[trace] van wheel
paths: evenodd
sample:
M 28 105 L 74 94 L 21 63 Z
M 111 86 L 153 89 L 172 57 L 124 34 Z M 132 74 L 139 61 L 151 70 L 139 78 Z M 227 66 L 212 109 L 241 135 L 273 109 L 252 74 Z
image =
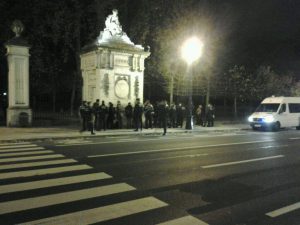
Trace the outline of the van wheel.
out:
M 297 125 L 296 130 L 300 130 L 300 126 L 298 126 Z
M 272 128 L 272 131 L 276 132 L 279 131 L 280 127 L 280 123 L 278 122 L 274 123 L 274 124 Z

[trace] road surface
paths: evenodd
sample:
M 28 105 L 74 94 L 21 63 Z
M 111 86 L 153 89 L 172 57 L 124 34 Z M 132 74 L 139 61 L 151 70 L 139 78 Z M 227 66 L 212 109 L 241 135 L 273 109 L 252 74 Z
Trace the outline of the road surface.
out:
M 248 130 L 234 133 L 222 132 L 206 134 L 172 134 L 165 136 L 156 135 L 107 137 L 88 139 L 75 139 L 46 142 L 5 144 L 0 145 L 0 212 L 1 224 L 71 224 L 148 225 L 152 224 L 171 225 L 300 225 L 300 179 L 298 175 L 300 167 L 300 132 L 295 130 L 283 130 L 279 132 L 256 132 Z

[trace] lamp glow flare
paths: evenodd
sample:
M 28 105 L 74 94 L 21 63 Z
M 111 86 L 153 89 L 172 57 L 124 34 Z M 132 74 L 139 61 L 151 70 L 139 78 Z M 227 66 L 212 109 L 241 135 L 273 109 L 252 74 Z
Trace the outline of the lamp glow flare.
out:
M 203 44 L 197 37 L 193 37 L 185 41 L 181 49 L 182 58 L 185 60 L 188 65 L 188 71 L 190 83 L 189 85 L 189 89 L 188 108 L 186 116 L 186 129 L 191 130 L 193 129 L 193 103 L 192 98 L 193 86 L 192 82 L 193 82 L 192 65 L 197 59 L 201 57 L 202 54 Z
M 184 42 L 184 43 L 181 50 L 182 56 L 182 57 L 189 65 L 191 64 L 199 58 L 200 58 L 202 54 L 203 44 L 197 37 L 192 37 Z

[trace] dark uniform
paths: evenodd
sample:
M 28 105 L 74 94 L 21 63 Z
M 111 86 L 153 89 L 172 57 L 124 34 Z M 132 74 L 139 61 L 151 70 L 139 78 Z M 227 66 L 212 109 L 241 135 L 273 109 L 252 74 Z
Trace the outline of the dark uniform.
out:
M 109 129 L 113 129 L 114 127 L 115 112 L 115 108 L 113 107 L 113 103 L 109 102 L 108 114 L 107 121 L 107 128 Z
M 128 129 L 132 128 L 132 124 L 133 112 L 133 108 L 130 102 L 129 102 L 127 106 L 125 108 L 125 114 L 127 122 L 127 129 Z
M 170 118 L 170 127 L 175 128 L 177 127 L 177 118 L 176 105 L 172 104 L 169 110 Z
M 8 104 L 7 95 L 3 95 L 1 99 L 0 98 L 1 104 L 0 108 L 1 107 L 2 108 L 3 118 L 3 122 L 6 122 L 7 115 L 5 114 L 7 114 L 7 110 Z
M 94 116 L 93 109 L 90 105 L 90 103 L 89 101 L 85 111 L 86 117 L 86 118 L 88 125 L 89 131 L 91 131 L 91 134 L 95 134 L 94 131 Z
M 183 126 L 184 110 L 185 110 L 183 106 L 182 107 L 181 102 L 177 107 L 176 111 L 177 113 L 177 128 L 178 126 L 182 128 Z
M 98 115 L 99 113 L 99 127 L 100 131 L 102 128 L 105 132 L 106 128 L 106 120 L 107 110 L 107 106 L 106 106 L 104 101 L 102 101 L 102 103 L 99 108 Z
M 164 129 L 163 135 L 166 135 L 167 131 L 167 127 L 169 112 L 169 107 L 166 101 L 162 101 L 159 106 L 159 111 L 160 115 L 159 116 L 162 123 L 163 131 Z
M 142 124 L 143 126 L 142 122 L 143 108 L 141 104 L 140 105 L 140 101 L 138 98 L 134 107 L 133 114 L 133 116 L 135 124 L 135 131 L 138 131 L 139 127 L 142 132 Z
M 123 114 L 122 110 L 123 112 L 122 107 L 120 102 L 119 100 L 116 107 L 116 111 L 117 127 L 118 129 L 122 129 L 123 127 L 123 119 L 122 121 L 123 115 L 121 114 Z
M 86 101 L 83 101 L 79 108 L 79 112 L 81 120 L 82 126 L 81 130 L 80 131 L 82 132 L 86 130 L 87 128 L 86 112 L 86 106 L 87 108 Z
M 99 100 L 98 98 L 95 103 L 93 105 L 93 110 L 95 119 L 94 120 L 94 126 L 95 130 L 99 130 L 99 107 L 100 107 L 99 103 L 100 105 Z
M 145 127 L 146 129 L 151 128 L 152 130 L 153 122 L 153 118 L 154 110 L 153 105 L 149 102 L 147 102 L 144 107 L 145 119 Z
M 214 126 L 214 122 L 215 114 L 213 107 L 210 103 L 207 108 L 206 113 L 207 127 L 212 127 Z

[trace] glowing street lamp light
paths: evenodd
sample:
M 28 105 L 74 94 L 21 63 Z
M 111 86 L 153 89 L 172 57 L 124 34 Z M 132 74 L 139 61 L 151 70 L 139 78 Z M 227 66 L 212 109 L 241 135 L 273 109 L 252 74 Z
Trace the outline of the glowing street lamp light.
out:
M 182 56 L 182 57 L 187 63 L 189 67 L 188 69 L 189 73 L 189 77 L 190 81 L 189 90 L 188 109 L 186 121 L 186 129 L 190 130 L 193 129 L 193 117 L 192 112 L 193 108 L 192 97 L 193 86 L 192 85 L 192 76 L 193 78 L 192 69 L 192 65 L 196 60 L 200 58 L 202 54 L 203 44 L 197 37 L 192 37 L 184 42 L 184 43 L 181 50 Z
M 192 37 L 184 42 L 184 43 L 181 50 L 182 56 L 182 58 L 186 61 L 188 65 L 190 65 L 199 58 L 201 57 L 203 48 L 203 43 L 196 37 Z

